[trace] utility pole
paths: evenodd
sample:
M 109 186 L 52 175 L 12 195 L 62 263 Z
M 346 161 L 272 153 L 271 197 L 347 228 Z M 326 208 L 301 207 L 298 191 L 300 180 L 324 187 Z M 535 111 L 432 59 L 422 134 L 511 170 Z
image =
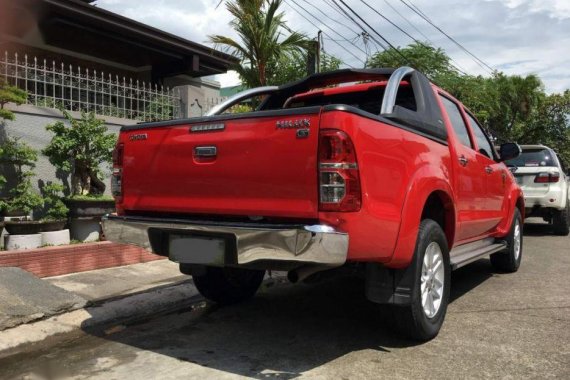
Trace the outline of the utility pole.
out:
M 307 74 L 309 75 L 320 72 L 320 45 L 321 33 L 320 29 L 316 40 L 309 41 L 309 46 L 307 50 Z
M 322 32 L 323 31 L 319 30 L 317 36 L 317 43 L 316 50 L 317 48 L 316 55 L 316 72 L 319 73 L 320 73 L 321 69 L 321 46 Z

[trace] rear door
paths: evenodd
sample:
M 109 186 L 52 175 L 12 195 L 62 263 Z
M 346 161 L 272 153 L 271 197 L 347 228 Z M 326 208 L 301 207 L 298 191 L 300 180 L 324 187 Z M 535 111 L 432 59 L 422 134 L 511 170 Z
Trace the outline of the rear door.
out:
M 488 222 L 486 218 L 486 213 L 485 167 L 477 157 L 475 146 L 470 135 L 459 104 L 445 96 L 440 94 L 440 98 L 447 117 L 448 131 L 452 131 L 454 138 L 450 139 L 455 151 L 455 156 L 452 163 L 454 172 L 454 187 L 456 198 L 456 209 L 459 227 L 456 238 L 458 242 L 474 238 L 483 234 L 488 230 Z
M 125 142 L 123 166 L 123 206 L 126 212 L 151 212 L 220 215 L 289 217 L 300 218 L 316 218 L 318 213 L 317 159 L 319 117 L 320 107 L 310 107 L 297 110 L 271 111 L 252 113 L 242 117 L 229 116 L 213 118 L 203 118 L 193 123 L 177 125 L 152 127 L 124 132 L 122 137 Z
M 489 229 L 494 229 L 501 221 L 507 213 L 508 204 L 506 194 L 506 178 L 507 174 L 504 164 L 495 161 L 496 155 L 489 139 L 481 127 L 477 122 L 470 114 L 466 112 L 466 116 L 471 128 L 473 136 L 477 145 L 477 150 L 476 155 L 480 165 L 484 168 L 486 176 L 485 175 L 486 203 L 485 208 L 487 213 L 486 218 L 489 224 Z

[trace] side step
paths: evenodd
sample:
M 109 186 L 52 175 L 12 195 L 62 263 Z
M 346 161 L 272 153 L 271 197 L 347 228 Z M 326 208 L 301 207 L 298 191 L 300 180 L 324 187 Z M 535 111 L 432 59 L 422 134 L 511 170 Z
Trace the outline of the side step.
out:
M 482 257 L 489 255 L 507 248 L 507 244 L 506 241 L 498 240 L 491 238 L 487 238 L 476 242 L 470 243 L 453 248 L 450 253 L 451 270 L 454 270 L 462 267 Z

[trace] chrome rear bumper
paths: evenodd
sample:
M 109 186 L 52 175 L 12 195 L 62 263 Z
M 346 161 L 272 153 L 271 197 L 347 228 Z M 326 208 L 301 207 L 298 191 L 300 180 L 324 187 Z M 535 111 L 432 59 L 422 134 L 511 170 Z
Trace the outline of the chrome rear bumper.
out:
M 348 248 L 348 234 L 336 231 L 332 227 L 324 225 L 272 225 L 241 223 L 224 223 L 208 221 L 194 221 L 174 219 L 164 219 L 141 217 L 126 217 L 107 214 L 102 221 L 103 229 L 106 239 L 113 242 L 130 244 L 142 247 L 164 256 L 168 256 L 168 245 L 163 236 L 182 233 L 192 235 L 218 237 L 229 240 L 228 265 L 246 265 L 263 261 L 288 263 L 298 266 L 314 264 L 333 267 L 345 264 Z M 220 265 L 216 261 L 211 265 Z M 197 264 L 192 262 L 184 262 L 190 264 Z

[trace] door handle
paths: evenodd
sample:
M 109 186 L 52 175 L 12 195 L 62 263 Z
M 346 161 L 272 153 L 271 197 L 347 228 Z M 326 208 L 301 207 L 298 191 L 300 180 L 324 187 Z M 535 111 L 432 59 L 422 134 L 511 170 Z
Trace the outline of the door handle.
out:
M 460 156 L 458 160 L 459 160 L 460 165 L 465 167 L 468 163 L 468 159 L 463 155 L 461 156 Z
M 198 146 L 194 148 L 194 156 L 196 157 L 205 158 L 209 158 L 217 156 L 217 150 L 216 146 Z
M 485 170 L 487 174 L 491 174 L 493 171 L 493 170 L 490 166 L 486 166 L 485 169 Z

